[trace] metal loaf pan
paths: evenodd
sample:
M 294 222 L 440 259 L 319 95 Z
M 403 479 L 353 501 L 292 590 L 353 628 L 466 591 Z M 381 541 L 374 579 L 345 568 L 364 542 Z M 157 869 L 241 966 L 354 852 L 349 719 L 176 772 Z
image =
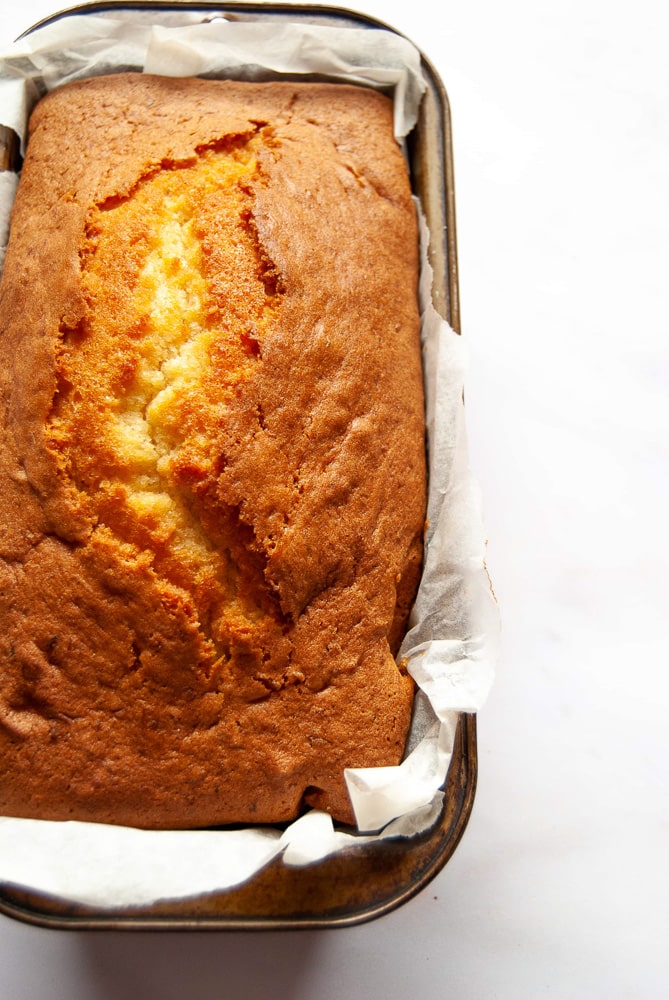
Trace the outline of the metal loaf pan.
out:
M 477 774 L 476 716 L 460 715 L 451 764 L 445 788 L 444 806 L 438 823 L 428 832 L 413 838 L 360 845 L 306 867 L 291 868 L 276 859 L 247 882 L 235 888 L 190 899 L 160 903 L 140 909 L 98 910 L 73 905 L 8 885 L 0 886 L 0 912 L 28 923 L 57 929 L 166 930 L 217 930 L 312 929 L 354 925 L 381 916 L 412 898 L 439 873 L 452 855 L 466 827 L 473 806 Z M 431 234 L 430 257 L 434 272 L 433 298 L 436 308 L 458 333 L 460 329 L 456 244 L 454 187 L 450 110 L 444 86 L 428 60 L 421 58 L 426 88 L 418 124 L 408 139 L 408 153 L 413 187 L 422 204 Z M 207 19 L 220 15 L 230 20 L 299 21 L 345 27 L 394 29 L 362 14 L 337 8 L 266 3 L 169 3 L 157 2 L 121 3 L 112 1 L 69 8 L 28 29 L 26 36 L 44 24 L 74 15 L 108 12 L 131 20 L 187 8 Z M 19 166 L 16 145 L 6 128 L 2 134 L 3 169 Z

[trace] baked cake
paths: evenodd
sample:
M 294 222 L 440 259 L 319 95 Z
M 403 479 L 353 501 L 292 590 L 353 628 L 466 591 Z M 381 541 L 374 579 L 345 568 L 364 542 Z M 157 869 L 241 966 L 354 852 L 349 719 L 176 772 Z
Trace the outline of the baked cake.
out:
M 425 510 L 424 416 L 417 297 L 417 230 L 406 163 L 392 133 L 392 101 L 369 89 L 337 84 L 253 83 L 165 78 L 129 73 L 69 83 L 42 99 L 34 110 L 0 291 L 3 366 L 0 378 L 0 814 L 172 828 L 287 821 L 310 805 L 352 822 L 343 768 L 395 764 L 402 756 L 413 700 L 413 683 L 395 659 L 420 574 Z

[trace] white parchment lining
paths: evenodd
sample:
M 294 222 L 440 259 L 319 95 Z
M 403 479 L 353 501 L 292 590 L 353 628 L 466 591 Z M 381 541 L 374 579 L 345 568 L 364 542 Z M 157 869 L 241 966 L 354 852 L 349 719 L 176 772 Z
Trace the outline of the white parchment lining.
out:
M 389 837 L 409 837 L 430 827 L 438 819 L 459 712 L 475 713 L 482 707 L 493 680 L 498 634 L 497 611 L 484 564 L 485 544 L 478 490 L 468 467 L 463 400 L 466 350 L 462 341 L 438 315 L 431 302 L 431 272 L 425 251 L 428 235 L 421 215 L 423 258 L 420 292 L 427 408 L 429 472 L 428 523 L 424 572 L 408 633 L 400 650 L 418 687 L 408 756 L 399 767 L 349 770 L 345 775 L 360 831 L 355 834 L 336 829 L 328 815 L 313 810 L 282 831 L 268 828 L 227 831 L 145 831 L 99 824 L 45 822 L 0 817 L 0 880 L 101 909 L 148 905 L 157 900 L 194 896 L 238 885 L 279 854 L 287 865 L 306 865 L 351 845 Z M 28 114 L 41 95 L 68 80 L 131 68 L 164 75 L 208 75 L 250 79 L 308 75 L 378 86 L 394 94 L 396 136 L 401 141 L 414 125 L 424 86 L 419 54 L 407 40 L 386 30 L 312 25 L 296 22 L 204 20 L 203 12 L 187 10 L 163 14 L 132 12 L 69 16 L 37 30 L 0 53 L 0 122 L 15 129 L 24 144 Z M 0 268 L 15 188 L 15 176 L 0 172 Z

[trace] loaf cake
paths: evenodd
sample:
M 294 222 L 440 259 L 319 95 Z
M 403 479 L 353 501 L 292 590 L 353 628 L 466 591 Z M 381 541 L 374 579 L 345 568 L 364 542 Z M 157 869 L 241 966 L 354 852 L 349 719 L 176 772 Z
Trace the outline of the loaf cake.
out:
M 0 290 L 1 381 L 0 516 L 0 815 L 172 828 L 288 821 L 309 806 L 326 810 L 343 823 L 353 822 L 343 769 L 396 764 L 402 757 L 412 705 L 413 682 L 395 659 L 420 575 L 425 511 L 424 415 L 417 296 L 417 232 L 407 168 L 392 132 L 392 101 L 370 89 L 340 84 L 173 79 L 126 72 L 67 84 L 44 97 L 34 109 Z

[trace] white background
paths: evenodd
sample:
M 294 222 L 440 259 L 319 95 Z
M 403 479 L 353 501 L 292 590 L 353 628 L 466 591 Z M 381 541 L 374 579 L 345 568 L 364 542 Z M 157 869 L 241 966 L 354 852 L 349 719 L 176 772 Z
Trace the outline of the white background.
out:
M 488 1000 L 669 997 L 669 833 L 667 508 L 669 500 L 669 336 L 667 287 L 669 267 L 669 6 L 662 1 L 452 0 L 438 8 L 424 0 L 370 0 L 358 8 L 408 35 L 434 63 L 449 92 L 454 122 L 462 323 L 471 361 L 466 391 L 472 466 L 483 490 L 490 567 L 503 617 L 503 649 L 494 690 L 479 718 L 480 777 L 474 812 L 462 843 L 442 873 L 418 897 L 379 921 L 346 930 L 269 934 L 88 934 L 39 930 L 0 917 L 0 1000 L 198 1000 L 202 998 Z M 58 8 L 49 0 L 1 1 L 0 44 Z

